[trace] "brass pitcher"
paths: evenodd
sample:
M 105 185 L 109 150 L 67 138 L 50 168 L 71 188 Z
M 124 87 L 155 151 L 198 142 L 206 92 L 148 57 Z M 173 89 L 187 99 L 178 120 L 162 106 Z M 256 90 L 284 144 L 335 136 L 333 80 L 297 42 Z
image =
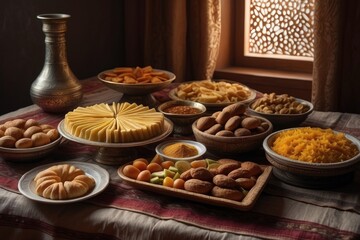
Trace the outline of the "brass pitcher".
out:
M 42 14 L 37 16 L 38 19 L 42 20 L 42 29 L 45 35 L 45 60 L 43 68 L 39 75 L 31 86 L 30 93 L 32 101 L 40 107 L 46 112 L 57 113 L 63 113 L 71 110 L 78 106 L 81 101 L 83 96 L 81 83 L 73 73 L 68 64 L 66 52 L 66 46 L 65 33 L 67 29 L 67 21 L 70 17 L 70 15 L 64 14 Z

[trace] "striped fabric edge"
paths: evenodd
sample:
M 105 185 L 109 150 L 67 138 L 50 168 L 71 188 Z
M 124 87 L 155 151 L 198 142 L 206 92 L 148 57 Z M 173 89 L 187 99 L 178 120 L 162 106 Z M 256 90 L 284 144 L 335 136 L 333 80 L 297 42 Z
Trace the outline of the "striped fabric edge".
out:
M 341 188 L 341 191 L 344 191 L 344 193 L 336 199 L 333 197 L 337 195 L 332 194 L 332 192 L 337 191 L 339 188 L 324 190 L 317 189 L 319 190 L 315 191 L 312 189 L 303 189 L 290 185 L 283 183 L 279 180 L 272 180 L 268 182 L 267 186 L 264 190 L 266 193 L 274 196 L 278 196 L 287 198 L 322 207 L 329 207 L 345 211 L 351 211 L 356 212 L 360 214 L 360 204 L 357 197 L 351 198 L 347 197 L 346 192 L 356 192 L 359 186 L 351 185 L 345 186 Z
M 21 216 L 12 215 L 4 214 L 0 214 L 0 226 L 15 229 L 21 229 L 32 230 L 37 232 L 41 235 L 43 239 L 48 238 L 44 236 L 50 236 L 55 239 L 78 239 L 76 240 L 85 239 L 92 239 L 113 240 L 121 240 L 118 237 L 103 233 L 95 232 L 88 232 L 78 231 L 74 229 L 65 228 L 53 225 L 46 222 L 34 219 Z
M 179 200 L 171 197 L 163 196 L 155 201 L 153 197 L 147 198 L 143 196 L 153 193 L 146 193 L 135 189 L 129 190 L 135 193 L 127 193 L 127 198 L 116 198 L 112 195 L 119 194 L 126 190 L 111 183 L 108 189 L 100 195 L 89 201 L 95 204 L 99 204 L 105 207 L 111 207 L 145 214 L 162 219 L 169 219 L 200 227 L 205 229 L 259 237 L 261 238 L 288 239 L 327 239 L 332 236 L 330 239 L 350 239 L 359 235 L 346 231 L 342 231 L 323 225 L 315 223 L 272 216 L 270 215 L 249 211 L 245 212 L 202 204 L 184 200 L 179 204 Z

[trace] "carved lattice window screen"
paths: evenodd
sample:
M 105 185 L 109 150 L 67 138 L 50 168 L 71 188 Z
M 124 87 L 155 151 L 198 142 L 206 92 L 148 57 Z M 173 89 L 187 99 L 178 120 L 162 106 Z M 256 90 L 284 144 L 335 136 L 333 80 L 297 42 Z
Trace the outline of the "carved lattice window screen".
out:
M 313 61 L 314 47 L 314 36 L 313 32 L 314 14 L 314 0 L 245 0 L 245 24 L 244 55 L 254 57 L 289 59 L 311 61 Z

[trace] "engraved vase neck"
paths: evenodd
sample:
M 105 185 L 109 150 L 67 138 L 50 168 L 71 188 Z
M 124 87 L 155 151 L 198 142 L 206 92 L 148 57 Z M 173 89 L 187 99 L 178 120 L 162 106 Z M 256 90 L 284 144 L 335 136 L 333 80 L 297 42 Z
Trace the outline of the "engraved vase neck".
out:
M 38 19 L 41 19 L 43 23 L 42 29 L 45 35 L 45 63 L 52 64 L 67 64 L 66 43 L 65 34 L 67 30 L 67 21 L 70 16 L 66 14 L 44 14 L 38 16 Z

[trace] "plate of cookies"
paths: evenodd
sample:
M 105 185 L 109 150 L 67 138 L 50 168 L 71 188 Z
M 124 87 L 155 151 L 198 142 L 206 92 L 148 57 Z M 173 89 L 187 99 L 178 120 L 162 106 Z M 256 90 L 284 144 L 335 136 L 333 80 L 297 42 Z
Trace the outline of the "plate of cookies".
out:
M 267 165 L 261 165 L 250 161 L 242 162 L 232 159 L 221 159 L 215 160 L 206 158 L 202 158 L 192 161 L 176 161 L 174 162 L 170 160 L 164 161 L 157 155 L 152 159 L 138 158 L 118 168 L 118 175 L 126 182 L 140 189 L 203 203 L 207 204 L 232 208 L 243 211 L 251 210 L 265 187 L 271 175 L 272 167 Z
M 48 164 L 37 167 L 25 173 L 20 179 L 18 185 L 19 191 L 26 197 L 35 201 L 54 204 L 61 204 L 81 201 L 95 196 L 105 190 L 109 183 L 109 174 L 106 170 L 99 166 L 94 164 L 84 162 L 68 161 Z

